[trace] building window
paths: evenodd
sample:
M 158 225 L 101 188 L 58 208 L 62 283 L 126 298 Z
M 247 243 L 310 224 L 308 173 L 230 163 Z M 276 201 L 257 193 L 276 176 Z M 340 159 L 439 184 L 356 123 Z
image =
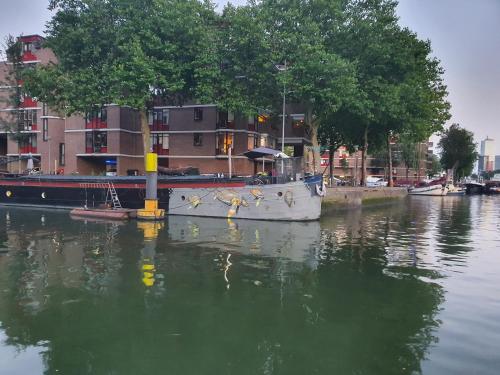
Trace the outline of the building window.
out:
M 194 108 L 194 120 L 197 121 L 202 121 L 203 119 L 203 108 L 201 108 L 197 107 L 199 108 Z
M 248 134 L 248 142 L 247 146 L 248 150 L 251 150 L 258 147 L 258 136 L 254 134 Z
M 91 109 L 93 110 L 88 111 L 85 116 L 86 128 L 103 128 L 107 127 L 107 108 L 105 107 L 95 107 Z
M 168 154 L 169 146 L 169 136 L 168 134 L 158 133 L 153 133 L 155 134 L 151 134 L 150 140 L 152 149 L 154 153 L 156 153 L 159 155 L 164 155 Z
M 216 141 L 216 153 L 220 155 L 227 155 L 229 150 L 229 148 L 234 149 L 234 133 L 230 132 L 222 132 L 217 134 Z
M 167 126 L 169 123 L 169 110 L 167 109 L 155 109 L 148 112 L 148 124 L 152 127 L 154 128 L 160 126 Z
M 37 138 L 36 134 L 30 134 L 19 141 L 18 146 L 19 144 L 19 152 L 23 154 L 32 153 L 37 153 Z
M 86 153 L 107 153 L 107 132 L 92 131 L 86 133 Z
M 193 144 L 195 146 L 202 146 L 203 140 L 203 134 L 201 133 L 194 133 L 194 137 Z
M 65 143 L 60 143 L 59 146 L 59 166 L 64 166 L 65 164 Z
M 22 131 L 29 131 L 36 130 L 37 120 L 37 111 L 35 110 L 23 110 L 18 112 L 18 120 L 19 130 Z
M 31 52 L 33 50 L 33 46 L 32 42 L 24 42 L 23 45 L 23 51 L 26 52 Z
M 43 126 L 43 130 L 42 128 L 43 136 L 43 141 L 48 141 L 48 120 L 49 119 L 45 118 L 42 120 Z

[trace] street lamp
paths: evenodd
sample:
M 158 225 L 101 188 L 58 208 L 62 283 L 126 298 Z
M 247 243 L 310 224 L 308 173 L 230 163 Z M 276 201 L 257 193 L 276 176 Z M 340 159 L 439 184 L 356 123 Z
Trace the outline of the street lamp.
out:
M 285 130 L 285 126 L 286 106 L 286 81 L 287 80 L 283 79 L 283 98 L 282 119 L 282 129 L 281 150 L 282 154 L 285 154 L 284 153 Z M 287 64 L 286 60 L 285 60 L 283 65 L 275 65 L 276 69 L 279 71 L 286 72 L 287 68 Z M 283 176 L 284 172 L 284 166 L 283 155 L 282 156 L 281 169 L 281 173 Z
M 46 140 L 48 143 L 48 173 L 50 176 L 51 170 L 51 138 L 49 135 L 46 139 Z
M 285 130 L 285 126 L 286 106 L 286 82 L 287 81 L 283 80 L 283 95 L 282 122 L 282 133 L 281 148 L 281 152 L 284 153 L 284 146 Z M 287 69 L 287 63 L 285 59 L 284 65 L 275 65 L 275 66 L 277 70 L 285 72 Z

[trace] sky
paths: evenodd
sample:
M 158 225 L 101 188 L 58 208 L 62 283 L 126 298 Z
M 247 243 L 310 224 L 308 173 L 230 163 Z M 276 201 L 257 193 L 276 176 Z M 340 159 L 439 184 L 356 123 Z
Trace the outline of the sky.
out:
M 445 71 L 444 78 L 450 94 L 448 98 L 452 105 L 452 118 L 448 124 L 457 123 L 474 132 L 477 143 L 488 136 L 495 139 L 496 152 L 500 155 L 500 0 L 400 0 L 398 11 L 401 25 L 406 26 L 417 33 L 420 38 L 431 40 L 434 56 L 440 59 Z M 0 26 L 0 40 L 2 44 L 8 34 L 16 35 L 43 34 L 45 23 L 51 16 L 47 8 L 48 0 L 0 0 L 1 21 Z M 231 0 L 234 5 L 244 4 L 245 0 Z M 228 1 L 218 0 L 217 3 L 220 9 Z

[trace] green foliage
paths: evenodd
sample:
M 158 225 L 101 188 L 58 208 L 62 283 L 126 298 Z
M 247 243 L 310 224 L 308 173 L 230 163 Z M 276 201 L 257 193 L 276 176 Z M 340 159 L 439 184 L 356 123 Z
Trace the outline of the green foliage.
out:
M 84 0 L 51 0 L 50 7 L 57 12 L 48 25 L 48 36 L 46 46 L 52 48 L 58 59 L 58 64 L 40 67 L 25 74 L 25 88 L 40 100 L 68 114 L 77 112 L 82 113 L 92 107 L 112 103 L 130 106 L 144 111 L 151 103 L 154 97 L 161 98 L 168 103 L 181 105 L 187 100 L 206 95 L 207 86 L 200 83 L 213 78 L 216 58 L 215 51 L 210 47 L 213 43 L 211 28 L 215 16 L 212 5 L 194 0 L 177 1 L 173 0 L 110 0 L 106 1 Z
M 441 164 L 445 170 L 453 169 L 454 171 L 455 178 L 462 178 L 471 174 L 474 164 L 478 157 L 477 149 L 477 145 L 474 141 L 474 137 L 473 133 L 461 127 L 457 124 L 453 124 L 447 129 L 443 133 L 438 145 L 441 151 Z
M 442 167 L 439 159 L 436 155 L 432 155 L 430 163 L 430 167 L 427 171 L 428 176 L 432 177 L 433 176 L 438 175 L 441 171 L 442 173 Z
M 5 40 L 5 52 L 8 63 L 6 66 L 8 69 L 5 82 L 0 82 L 0 85 L 8 86 L 8 95 L 0 97 L 0 103 L 4 106 L 13 110 L 0 114 L 0 129 L 8 134 L 11 139 L 15 141 L 21 141 L 27 138 L 27 134 L 20 131 L 19 116 L 23 113 L 19 109 L 21 105 L 23 94 L 23 90 L 20 84 L 25 66 L 22 61 L 22 44 L 14 36 L 8 35 Z

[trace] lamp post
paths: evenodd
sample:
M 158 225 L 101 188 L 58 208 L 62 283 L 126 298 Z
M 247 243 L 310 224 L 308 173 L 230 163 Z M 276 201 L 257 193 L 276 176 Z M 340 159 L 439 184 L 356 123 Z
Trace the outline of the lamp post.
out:
M 286 106 L 286 82 L 284 78 L 283 83 L 283 96 L 282 117 L 282 132 L 281 147 L 281 151 L 284 155 L 285 130 L 285 126 Z M 280 71 L 286 72 L 287 68 L 287 63 L 285 59 L 284 64 L 285 65 L 275 65 L 276 68 Z M 283 176 L 284 172 L 284 164 L 283 157 L 282 155 L 281 169 L 281 173 Z
M 48 143 L 48 173 L 50 176 L 51 172 L 51 137 L 47 137 L 46 140 Z

